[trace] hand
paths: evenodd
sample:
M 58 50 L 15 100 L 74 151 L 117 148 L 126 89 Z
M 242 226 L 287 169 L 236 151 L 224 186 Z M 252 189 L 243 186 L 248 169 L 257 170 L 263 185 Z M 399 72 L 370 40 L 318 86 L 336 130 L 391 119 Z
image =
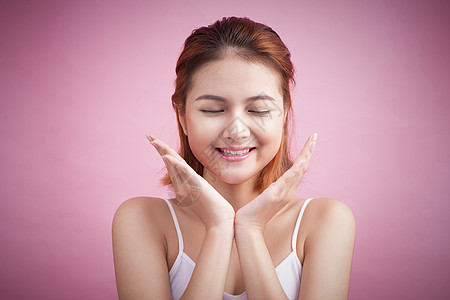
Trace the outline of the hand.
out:
M 306 170 L 315 146 L 317 138 L 317 134 L 310 136 L 296 160 L 291 168 L 284 173 L 277 181 L 273 183 L 257 197 L 242 207 L 236 212 L 235 223 L 236 227 L 255 229 L 263 233 L 267 222 L 283 208 L 292 202 L 292 195 L 295 190 L 301 181 Z
M 162 157 L 168 171 L 174 187 L 176 195 L 176 199 L 178 206 L 187 207 L 197 214 L 207 228 L 225 223 L 234 223 L 235 212 L 230 203 L 221 195 L 201 176 L 196 173 L 179 154 L 162 141 L 154 136 L 150 135 L 147 138 Z

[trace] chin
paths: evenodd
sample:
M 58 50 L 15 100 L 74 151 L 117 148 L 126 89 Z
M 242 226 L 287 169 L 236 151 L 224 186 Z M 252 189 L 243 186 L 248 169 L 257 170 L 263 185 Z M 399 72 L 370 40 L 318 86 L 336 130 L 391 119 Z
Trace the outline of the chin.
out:
M 214 174 L 214 177 L 215 176 L 223 182 L 229 184 L 241 184 L 246 182 L 254 178 L 258 175 L 258 173 L 252 174 L 245 174 L 241 172 L 226 171 L 218 174 Z

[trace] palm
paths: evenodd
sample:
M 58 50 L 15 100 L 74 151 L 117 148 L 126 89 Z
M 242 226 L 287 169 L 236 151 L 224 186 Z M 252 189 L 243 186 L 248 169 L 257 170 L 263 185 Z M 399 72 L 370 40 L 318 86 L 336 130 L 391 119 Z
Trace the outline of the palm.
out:
M 315 146 L 317 137 L 313 135 L 308 140 L 291 168 L 284 173 L 277 181 L 273 183 L 257 197 L 239 209 L 236 213 L 236 224 L 238 225 L 255 227 L 259 230 L 263 230 L 268 221 L 285 206 L 292 202 L 292 195 L 302 179 L 307 167 Z
M 179 154 L 162 141 L 153 137 L 147 137 L 152 143 L 162 157 L 165 163 L 173 184 L 175 195 L 176 193 L 176 203 L 180 206 L 187 207 L 197 214 L 206 226 L 226 221 L 233 220 L 235 215 L 234 210 L 230 203 L 221 195 L 202 177 L 193 170 Z

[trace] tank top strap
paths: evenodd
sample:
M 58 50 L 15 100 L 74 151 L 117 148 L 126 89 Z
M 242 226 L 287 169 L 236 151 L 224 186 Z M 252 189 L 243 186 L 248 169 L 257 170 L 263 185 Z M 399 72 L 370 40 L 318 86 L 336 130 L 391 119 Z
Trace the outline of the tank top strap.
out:
M 182 236 L 181 231 L 178 220 L 176 216 L 176 214 L 172 204 L 169 200 L 163 198 L 163 199 L 167 204 L 170 210 L 172 217 L 176 230 L 178 238 L 179 250 L 179 254 L 183 253 L 184 249 L 183 239 Z
M 292 249 L 296 254 L 297 252 L 296 247 L 299 228 L 301 221 L 303 215 L 307 205 L 313 198 L 307 198 L 309 199 L 305 200 L 304 204 L 303 204 L 298 216 L 295 226 L 292 238 Z

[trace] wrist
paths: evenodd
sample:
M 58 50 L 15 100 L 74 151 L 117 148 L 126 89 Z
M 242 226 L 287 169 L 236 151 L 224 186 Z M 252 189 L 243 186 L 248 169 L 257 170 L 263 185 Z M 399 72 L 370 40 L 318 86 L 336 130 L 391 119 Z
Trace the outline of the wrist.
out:
M 230 232 L 234 232 L 234 221 L 232 220 L 228 221 L 224 221 L 215 223 L 211 223 L 205 224 L 206 231 L 209 232 L 225 233 Z
M 262 222 L 257 222 L 256 220 L 248 218 L 244 215 L 243 214 L 239 214 L 239 210 L 236 214 L 234 222 L 235 231 L 246 232 L 264 232 L 265 226 L 265 224 L 260 223 Z
M 262 235 L 264 232 L 265 228 L 266 227 L 258 224 L 252 224 L 240 222 L 241 223 L 235 223 L 234 229 L 235 233 L 235 235 L 245 236 L 252 235 Z

